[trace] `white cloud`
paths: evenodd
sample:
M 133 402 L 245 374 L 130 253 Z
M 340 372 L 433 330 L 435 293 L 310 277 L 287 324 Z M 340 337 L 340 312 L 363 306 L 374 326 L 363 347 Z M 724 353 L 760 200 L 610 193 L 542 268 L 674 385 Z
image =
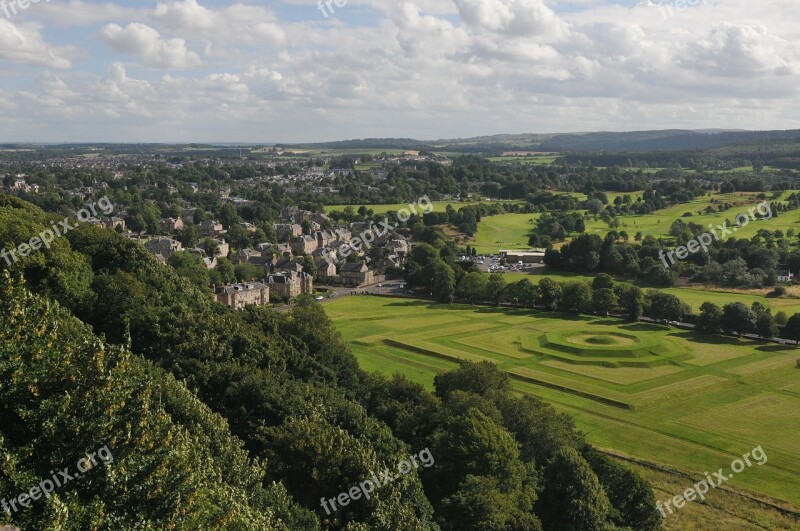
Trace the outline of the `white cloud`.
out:
M 66 49 L 52 46 L 45 42 L 37 26 L 29 25 L 22 25 L 18 26 L 4 18 L 0 18 L 0 60 L 9 60 L 15 63 L 34 65 L 56 68 L 69 68 L 72 62 L 67 57 Z
M 139 57 L 145 65 L 161 68 L 172 68 L 181 69 L 198 67 L 203 63 L 198 55 L 187 48 L 186 41 L 180 38 L 164 39 L 156 29 L 140 23 L 130 23 L 124 28 L 116 24 L 105 25 L 101 33 L 102 38 L 113 48 L 122 53 Z
M 291 22 L 278 17 L 284 11 L 243 1 L 210 3 L 206 0 L 163 0 L 133 10 L 105 2 L 97 14 L 65 15 L 61 25 L 82 24 L 94 30 L 81 33 L 109 44 L 101 52 L 85 47 L 79 61 L 73 57 L 70 36 L 59 35 L 61 48 L 45 43 L 42 35 L 51 27 L 14 26 L 0 18 L 0 57 L 17 63 L 15 84 L 32 86 L 13 97 L 13 104 L 0 109 L 3 120 L 23 120 L 34 133 L 38 125 L 21 116 L 27 104 L 39 102 L 36 116 L 80 133 L 85 125 L 64 116 L 76 110 L 94 126 L 85 131 L 118 140 L 317 140 L 364 136 L 412 136 L 430 138 L 506 132 L 693 127 L 769 128 L 795 126 L 800 114 L 796 107 L 800 52 L 800 4 L 794 0 L 774 0 L 759 6 L 748 0 L 710 0 L 665 18 L 649 1 L 632 7 L 593 0 L 350 0 L 326 20 L 309 0 L 292 0 Z M 58 78 L 36 77 L 26 70 L 30 65 L 63 69 Z M 69 5 L 87 9 L 90 3 L 73 0 Z M 9 40 L 13 32 L 22 32 L 24 39 Z M 0 91 L 10 87 L 0 77 Z
M 172 2 L 160 2 L 150 15 L 156 26 L 184 36 L 198 38 L 219 44 L 267 44 L 273 46 L 283 46 L 286 42 L 286 35 L 273 12 L 265 7 L 236 3 L 226 8 L 217 10 L 205 7 L 194 0 L 179 0 Z

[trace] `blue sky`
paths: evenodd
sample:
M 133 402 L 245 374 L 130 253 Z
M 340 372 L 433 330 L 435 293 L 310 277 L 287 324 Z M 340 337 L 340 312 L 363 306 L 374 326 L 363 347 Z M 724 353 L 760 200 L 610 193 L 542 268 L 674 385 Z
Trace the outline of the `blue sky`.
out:
M 250 2 L 191 0 L 133 1 L 43 0 L 7 17 L 0 2 L 0 122 L 0 141 L 295 142 L 371 137 L 447 138 L 506 133 L 682 128 L 795 129 L 800 117 L 796 106 L 800 51 L 800 4 L 794 0 L 770 0 L 757 4 L 749 0 L 693 0 L 661 8 L 649 1 L 553 0 L 351 0 L 320 10 L 318 0 Z

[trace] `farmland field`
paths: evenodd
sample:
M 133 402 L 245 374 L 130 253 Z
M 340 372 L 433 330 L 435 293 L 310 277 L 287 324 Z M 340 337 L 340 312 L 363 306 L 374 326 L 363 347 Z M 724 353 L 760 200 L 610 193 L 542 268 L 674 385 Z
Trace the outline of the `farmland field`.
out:
M 732 460 L 761 445 L 770 459 L 765 465 L 748 468 L 725 485 L 797 507 L 800 503 L 800 444 L 796 434 L 800 423 L 800 369 L 795 367 L 800 351 L 790 347 L 712 336 L 655 325 L 626 323 L 615 319 L 460 305 L 440 305 L 418 300 L 375 297 L 346 297 L 326 303 L 325 309 L 350 346 L 364 369 L 385 374 L 400 373 L 430 388 L 435 375 L 456 367 L 461 360 L 490 361 L 511 375 L 513 387 L 519 392 L 538 396 L 570 415 L 592 444 L 701 478 L 703 472 L 729 466 Z

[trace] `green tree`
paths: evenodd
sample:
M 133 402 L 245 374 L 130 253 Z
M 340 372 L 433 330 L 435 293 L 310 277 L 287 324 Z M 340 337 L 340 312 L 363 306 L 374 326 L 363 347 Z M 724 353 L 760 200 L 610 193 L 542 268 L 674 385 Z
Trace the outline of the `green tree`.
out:
M 767 310 L 756 318 L 755 327 L 755 333 L 760 337 L 764 339 L 770 339 L 778 336 L 778 327 L 773 316 L 772 315 L 770 310 Z
M 646 295 L 646 306 L 645 315 L 654 319 L 665 319 L 671 321 L 681 321 L 684 315 L 690 314 L 690 308 L 678 298 L 676 296 L 653 290 L 649 290 Z
M 721 331 L 723 313 L 720 307 L 710 302 L 704 302 L 700 307 L 701 312 L 696 321 L 696 329 L 699 331 L 704 333 L 715 334 Z
M 602 313 L 607 314 L 614 310 L 618 302 L 617 296 L 613 290 L 608 288 L 602 288 L 593 290 L 592 305 L 595 310 Z
M 794 341 L 798 344 L 800 344 L 800 314 L 796 313 L 791 317 L 788 320 L 781 333 L 781 338 Z
M 617 284 L 614 289 L 619 301 L 619 305 L 623 310 L 627 316 L 628 320 L 635 322 L 639 320 L 644 313 L 645 295 L 643 291 L 637 286 L 630 284 Z
M 636 474 L 586 445 L 583 449 L 582 454 L 596 474 L 613 507 L 611 514 L 611 519 L 618 527 L 640 531 L 654 531 L 661 528 L 662 518 L 656 507 L 656 501 L 653 491 L 645 481 Z
M 317 266 L 312 256 L 310 255 L 304 255 L 303 260 L 303 268 L 304 272 L 312 276 L 312 277 L 316 277 L 317 273 Z
M 513 436 L 501 426 L 476 408 L 471 408 L 464 414 L 446 418 L 434 436 L 431 448 L 432 454 L 436 456 L 436 465 L 426 472 L 431 476 L 426 483 L 434 507 L 438 507 L 442 500 L 459 491 L 462 484 L 470 476 L 494 478 L 499 491 L 510 494 L 521 491 L 529 472 L 520 459 L 518 446 Z
M 489 276 L 486 286 L 486 298 L 491 301 L 498 307 L 505 299 L 506 281 L 502 275 L 494 273 Z
M 493 390 L 500 391 L 506 391 L 510 389 L 508 374 L 498 369 L 494 364 L 487 362 L 474 363 L 465 361 L 458 369 L 437 375 L 434 379 L 434 385 L 437 395 L 441 398 L 446 398 L 455 391 L 463 391 L 483 395 Z
M 739 335 L 755 331 L 755 315 L 750 308 L 740 302 L 726 304 L 723 308 L 723 313 L 720 324 L 723 330 L 727 333 L 735 333 Z
M 433 296 L 440 302 L 448 304 L 453 303 L 456 290 L 455 274 L 452 268 L 446 263 L 440 260 L 434 264 L 433 285 Z
M 236 209 L 232 204 L 226 203 L 221 207 L 220 212 L 219 221 L 226 230 L 230 231 L 234 227 L 239 225 L 237 224 L 244 220 L 239 215 Z
M 471 304 L 478 303 L 484 299 L 486 291 L 486 279 L 482 273 L 476 272 L 471 272 L 464 276 L 458 284 L 457 292 L 458 296 L 462 298 Z
M 183 251 L 173 254 L 166 262 L 174 268 L 179 275 L 190 280 L 196 286 L 202 288 L 207 288 L 210 282 L 208 270 L 202 258 L 198 254 Z
M 559 451 L 552 462 L 546 467 L 543 478 L 544 490 L 537 505 L 537 511 L 546 530 L 592 531 L 600 531 L 606 528 L 611 509 L 611 505 L 597 476 L 586 461 L 576 450 L 567 448 Z
M 193 225 L 187 225 L 180 229 L 176 235 L 176 239 L 182 243 L 185 248 L 191 248 L 196 247 L 199 241 L 200 234 L 197 226 Z
M 538 531 L 542 529 L 540 521 L 531 511 L 526 511 L 518 502 L 519 496 L 510 495 L 502 490 L 498 478 L 469 475 L 454 494 L 442 500 L 439 512 L 443 531 L 466 531 L 493 530 Z
M 538 293 L 537 302 L 542 305 L 551 310 L 557 309 L 561 300 L 562 292 L 560 284 L 549 278 L 542 278 L 538 284 Z
M 537 294 L 537 288 L 527 278 L 523 278 L 522 280 L 509 284 L 506 289 L 506 299 L 518 305 L 528 308 L 532 308 L 535 306 Z
M 261 267 L 244 262 L 243 263 L 237 264 L 234 269 L 234 273 L 238 282 L 247 282 L 264 276 L 264 271 Z
M 613 289 L 614 285 L 613 277 L 605 273 L 600 273 L 593 279 L 592 286 L 592 290 L 603 289 Z
M 215 285 L 219 286 L 234 283 L 236 279 L 235 269 L 232 263 L 226 258 L 219 258 L 216 266 L 209 274 L 210 279 Z
M 580 281 L 569 281 L 562 284 L 561 309 L 568 311 L 572 311 L 580 313 L 588 309 L 592 301 L 592 291 L 590 286 L 586 282 Z

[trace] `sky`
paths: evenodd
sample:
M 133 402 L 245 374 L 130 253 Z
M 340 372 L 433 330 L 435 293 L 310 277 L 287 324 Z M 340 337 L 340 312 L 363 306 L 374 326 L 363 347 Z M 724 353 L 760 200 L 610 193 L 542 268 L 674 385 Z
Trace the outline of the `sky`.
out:
M 0 142 L 315 142 L 358 138 L 405 137 L 427 140 L 496 134 L 642 130 L 675 128 L 800 129 L 800 23 L 800 3 L 796 0 L 676 0 L 671 2 L 615 0 L 283 0 L 239 2 L 216 0 L 113 1 L 57 0 L 0 0 Z

